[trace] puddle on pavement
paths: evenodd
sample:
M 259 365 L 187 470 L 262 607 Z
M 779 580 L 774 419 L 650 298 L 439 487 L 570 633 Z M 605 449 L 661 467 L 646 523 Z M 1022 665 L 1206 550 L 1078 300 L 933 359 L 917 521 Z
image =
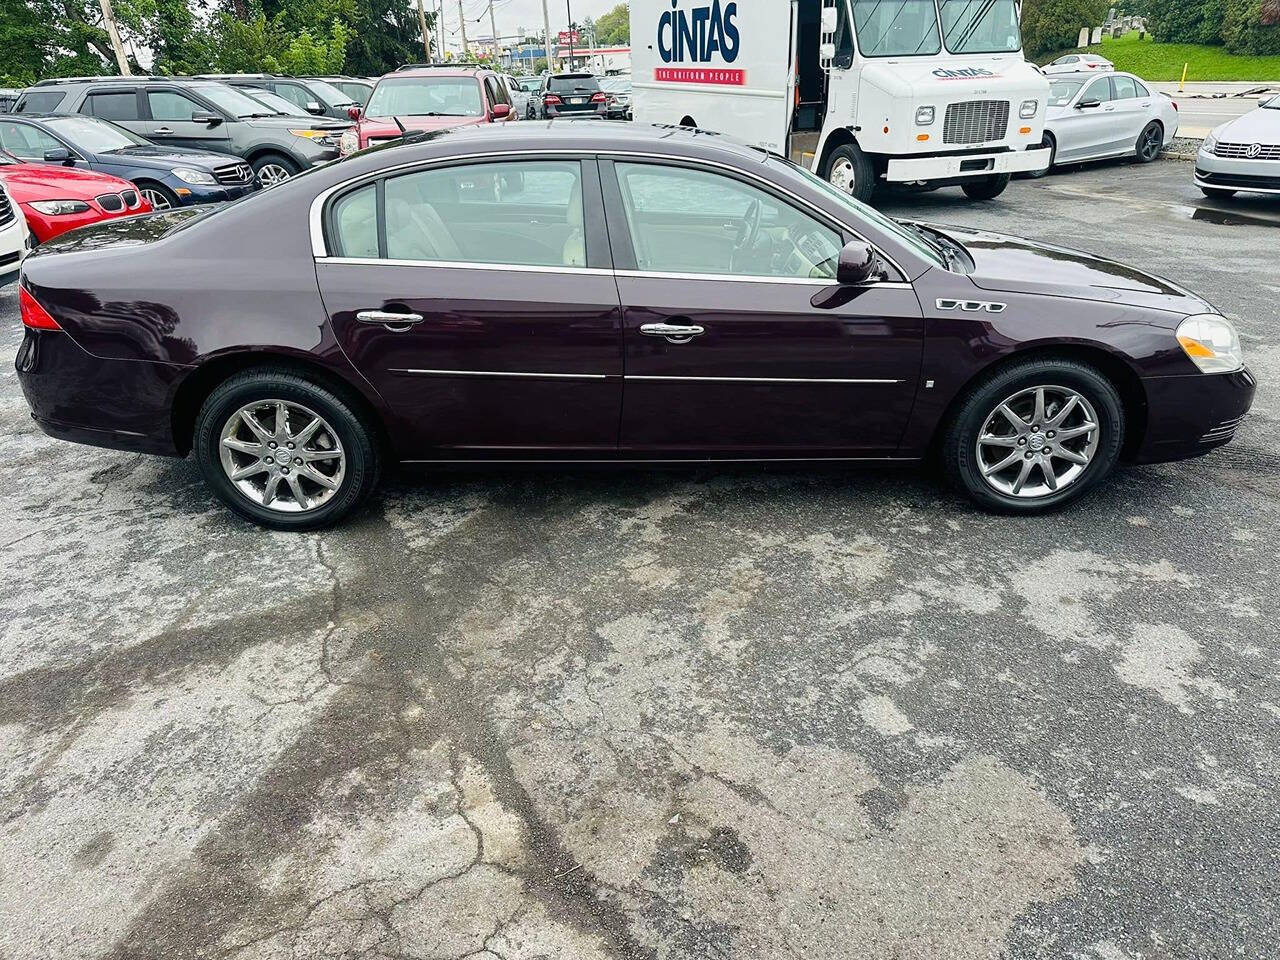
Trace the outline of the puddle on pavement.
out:
M 1205 206 L 1185 207 L 1190 219 L 1224 225 L 1250 225 L 1274 227 L 1280 227 L 1280 208 L 1258 210 L 1236 209 Z

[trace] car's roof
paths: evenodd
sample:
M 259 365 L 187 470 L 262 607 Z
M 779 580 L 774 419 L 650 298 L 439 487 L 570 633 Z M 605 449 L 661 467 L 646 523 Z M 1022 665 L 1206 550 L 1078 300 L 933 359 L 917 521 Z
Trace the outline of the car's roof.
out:
M 386 75 L 383 79 L 391 77 L 473 77 L 482 72 L 493 72 L 484 67 L 442 67 L 420 68 L 403 68 Z

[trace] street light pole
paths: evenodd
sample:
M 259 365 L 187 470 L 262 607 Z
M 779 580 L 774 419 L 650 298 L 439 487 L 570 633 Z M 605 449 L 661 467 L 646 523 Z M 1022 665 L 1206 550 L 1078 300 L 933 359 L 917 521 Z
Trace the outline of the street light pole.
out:
M 491 32 L 492 36 L 495 62 L 500 63 L 500 56 L 498 36 L 494 14 L 494 9 L 493 0 L 489 0 L 489 15 L 491 23 Z
M 462 47 L 462 59 L 465 63 L 468 53 L 468 44 L 465 23 L 465 15 L 462 0 L 458 0 Z

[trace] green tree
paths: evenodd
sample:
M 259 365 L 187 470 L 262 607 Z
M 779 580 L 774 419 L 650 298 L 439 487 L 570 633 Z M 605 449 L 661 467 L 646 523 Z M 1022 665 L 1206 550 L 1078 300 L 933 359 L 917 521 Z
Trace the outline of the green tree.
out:
M 623 1 L 595 21 L 598 43 L 602 46 L 625 46 L 630 44 L 630 26 L 629 3 Z
M 1081 28 L 1101 26 L 1111 5 L 1111 0 L 1025 0 L 1022 13 L 1024 47 L 1029 55 L 1033 56 L 1076 46 Z

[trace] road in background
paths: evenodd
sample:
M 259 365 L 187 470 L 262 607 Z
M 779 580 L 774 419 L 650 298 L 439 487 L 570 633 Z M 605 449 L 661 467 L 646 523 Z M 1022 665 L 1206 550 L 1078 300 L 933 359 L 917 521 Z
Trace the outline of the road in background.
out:
M 1180 116 L 1179 136 L 1202 139 L 1215 127 L 1244 114 L 1257 107 L 1261 99 L 1266 99 L 1280 92 L 1280 82 L 1269 83 L 1187 83 L 1185 91 L 1179 92 L 1177 83 L 1149 83 L 1157 90 L 1170 94 L 1178 103 Z M 1245 92 L 1262 86 L 1269 86 L 1273 93 L 1251 96 L 1240 96 Z

